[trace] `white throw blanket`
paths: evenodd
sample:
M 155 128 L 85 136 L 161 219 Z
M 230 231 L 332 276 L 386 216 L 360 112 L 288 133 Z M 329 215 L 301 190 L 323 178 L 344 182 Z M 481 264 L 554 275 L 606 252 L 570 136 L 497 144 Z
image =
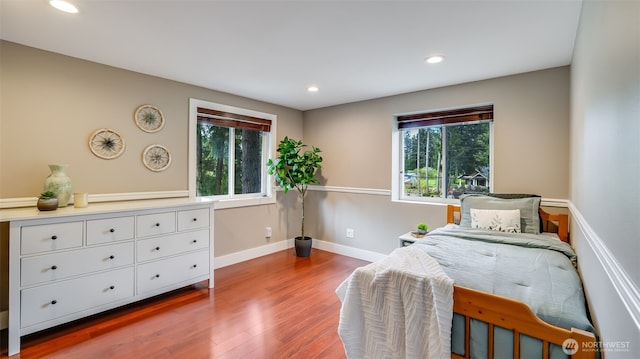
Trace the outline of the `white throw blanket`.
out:
M 342 302 L 338 332 L 344 345 L 347 357 L 355 359 L 366 358 L 450 358 L 453 297 L 453 280 L 448 277 L 437 262 L 425 252 L 413 246 L 395 249 L 389 256 L 379 261 L 357 269 L 337 288 L 336 293 Z

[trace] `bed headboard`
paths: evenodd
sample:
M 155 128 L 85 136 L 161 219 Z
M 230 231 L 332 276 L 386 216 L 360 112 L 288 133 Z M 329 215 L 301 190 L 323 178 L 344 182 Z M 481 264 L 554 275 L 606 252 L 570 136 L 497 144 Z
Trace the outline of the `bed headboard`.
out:
M 539 208 L 540 217 L 543 223 L 543 231 L 557 233 L 560 240 L 568 243 L 569 239 L 568 232 L 568 214 L 552 214 L 545 211 L 541 208 Z M 447 205 L 447 223 L 456 223 L 456 217 L 459 218 L 460 214 L 460 206 L 454 205 Z

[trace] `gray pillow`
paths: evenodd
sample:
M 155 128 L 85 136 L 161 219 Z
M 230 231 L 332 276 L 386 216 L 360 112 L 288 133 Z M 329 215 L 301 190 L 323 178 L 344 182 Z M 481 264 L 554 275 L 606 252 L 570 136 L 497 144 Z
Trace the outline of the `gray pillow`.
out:
M 521 229 L 522 233 L 540 234 L 540 228 L 539 208 L 541 197 L 516 198 L 507 199 L 491 197 L 491 196 L 472 194 L 469 194 L 460 196 L 461 206 L 461 214 L 460 227 L 471 228 L 471 222 L 470 209 L 491 209 L 506 210 L 519 209 L 521 218 Z
M 505 193 L 489 193 L 486 195 L 493 197 L 501 198 L 506 199 L 522 198 L 537 197 L 541 198 L 541 195 L 529 194 Z M 544 223 L 539 213 L 540 230 L 539 228 L 540 233 L 544 232 Z

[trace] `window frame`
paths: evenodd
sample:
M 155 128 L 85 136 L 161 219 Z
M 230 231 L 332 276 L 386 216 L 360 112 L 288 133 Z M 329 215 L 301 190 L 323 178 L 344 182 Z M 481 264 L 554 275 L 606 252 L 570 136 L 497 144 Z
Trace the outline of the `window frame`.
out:
M 198 198 L 208 198 L 216 201 L 215 208 L 230 208 L 268 204 L 272 204 L 276 202 L 275 193 L 275 188 L 271 177 L 267 172 L 266 162 L 275 152 L 276 141 L 277 119 L 277 115 L 242 108 L 196 99 L 190 97 L 189 106 L 189 120 L 188 185 L 189 197 Z M 267 119 L 271 121 L 271 127 L 269 132 L 263 132 L 262 149 L 262 162 L 261 181 L 262 191 L 259 193 L 245 194 L 235 194 L 231 192 L 225 195 L 207 196 L 197 196 L 197 186 L 196 182 L 197 170 L 197 127 L 198 107 L 208 108 L 213 110 L 241 115 Z M 235 150 L 229 152 L 229 163 L 232 168 L 235 160 Z M 234 135 L 235 129 L 230 128 L 230 136 Z M 234 141 L 229 141 L 230 150 L 234 145 Z M 233 172 L 231 169 L 228 174 L 233 177 Z
M 391 169 L 392 173 L 391 186 L 392 184 L 391 196 L 391 200 L 395 202 L 420 203 L 459 204 L 459 199 L 443 197 L 428 197 L 408 196 L 404 195 L 403 187 L 404 185 L 404 142 L 402 134 L 404 130 L 399 127 L 399 118 L 407 117 L 411 117 L 415 115 L 435 113 L 439 112 L 443 113 L 448 112 L 456 113 L 460 111 L 464 112 L 465 109 L 471 109 L 488 106 L 493 107 L 493 104 L 487 103 L 460 107 L 447 108 L 432 110 L 398 114 L 394 115 L 392 131 L 392 164 Z M 489 127 L 489 191 L 491 192 L 494 187 L 494 122 L 492 117 Z M 461 121 L 443 122 L 439 126 L 446 127 L 454 126 L 458 123 L 472 123 L 481 121 Z M 428 126 L 415 126 L 418 128 Z

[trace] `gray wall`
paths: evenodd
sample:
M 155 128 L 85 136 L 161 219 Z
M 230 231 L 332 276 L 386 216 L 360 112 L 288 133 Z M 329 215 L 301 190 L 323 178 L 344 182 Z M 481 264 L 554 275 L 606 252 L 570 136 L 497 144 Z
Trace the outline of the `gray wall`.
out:
M 574 206 L 573 240 L 578 253 L 581 271 L 595 321 L 600 329 L 603 341 L 629 341 L 634 358 L 640 353 L 640 300 L 638 286 L 640 282 L 640 265 L 638 261 L 640 250 L 640 236 L 637 231 L 640 220 L 640 193 L 638 181 L 640 177 L 640 1 L 597 1 L 587 0 L 583 5 L 571 72 L 571 182 L 570 199 Z M 629 352 L 608 352 L 607 357 L 630 358 Z
M 440 205 L 392 203 L 389 194 L 391 187 L 391 133 L 395 114 L 483 103 L 494 103 L 494 192 L 536 193 L 546 198 L 568 199 L 569 179 L 569 66 L 551 69 L 349 104 L 308 111 L 304 112 L 304 138 L 306 143 L 322 148 L 324 157 L 322 173 L 324 186 L 337 187 L 341 192 L 316 191 L 310 194 L 310 203 L 314 203 L 315 216 L 310 217 L 309 229 L 322 240 L 387 254 L 397 246 L 398 236 L 414 228 L 418 222 L 427 222 L 433 229 L 445 223 L 445 207 Z M 347 239 L 344 234 L 347 227 L 355 229 L 355 239 Z
M 561 67 L 552 69 L 447 87 L 308 111 L 304 115 L 304 140 L 323 149 L 326 160 L 323 171 L 328 186 L 389 189 L 391 185 L 391 132 L 394 114 L 483 103 L 494 103 L 495 181 L 495 190 L 504 192 L 523 191 L 534 192 L 550 198 L 568 198 L 568 173 L 569 159 L 567 138 L 569 133 L 569 67 Z
M 286 135 L 302 138 L 302 112 L 275 105 L 99 64 L 32 48 L 2 40 L 0 49 L 0 199 L 34 197 L 41 193 L 44 180 L 49 174 L 48 163 L 67 163 L 75 190 L 98 194 L 188 190 L 188 121 L 189 97 L 278 115 L 276 139 Z M 277 204 L 238 209 L 217 210 L 215 221 L 215 255 L 219 256 L 290 238 L 287 206 L 295 206 L 295 198 L 287 198 Z M 113 128 L 120 132 L 126 141 L 126 152 L 115 160 L 103 160 L 93 155 L 88 148 L 88 138 L 94 130 L 102 127 Z M 161 109 L 166 119 L 165 126 L 160 132 L 149 134 L 138 129 L 133 120 L 133 112 L 140 104 L 153 104 Z M 170 149 L 173 158 L 171 166 L 165 171 L 157 173 L 146 170 L 141 161 L 142 150 L 151 143 L 163 144 Z M 264 238 L 264 226 L 273 226 L 273 236 L 270 242 Z

